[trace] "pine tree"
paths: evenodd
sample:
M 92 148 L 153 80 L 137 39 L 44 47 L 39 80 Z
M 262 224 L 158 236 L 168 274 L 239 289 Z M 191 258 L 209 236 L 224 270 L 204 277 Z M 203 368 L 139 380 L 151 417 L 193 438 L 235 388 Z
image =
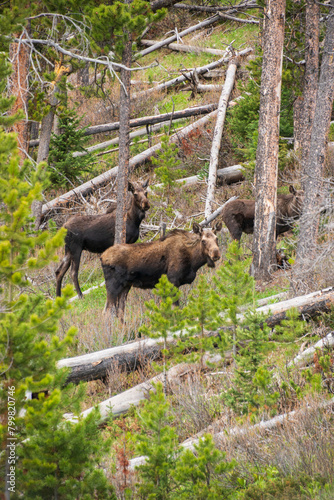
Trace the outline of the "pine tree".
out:
M 152 157 L 152 163 L 156 166 L 155 171 L 157 179 L 162 185 L 163 192 L 167 194 L 167 203 L 169 203 L 169 197 L 175 185 L 175 180 L 181 178 L 183 174 L 182 169 L 176 168 L 182 163 L 178 158 L 178 153 L 179 149 L 173 144 L 169 144 L 169 135 L 164 135 L 161 140 L 161 149 L 157 153 L 156 157 Z
M 155 393 L 151 391 L 150 401 L 146 402 L 143 409 L 137 412 L 142 424 L 142 433 L 135 435 L 136 447 L 137 453 L 146 457 L 146 462 L 137 468 L 140 481 L 137 485 L 137 492 L 144 498 L 160 500 L 164 500 L 169 498 L 173 487 L 172 473 L 175 467 L 178 453 L 177 436 L 174 428 L 169 425 L 172 417 L 168 415 L 169 405 L 164 395 L 162 383 L 158 383 L 155 387 Z
M 58 135 L 52 134 L 50 144 L 50 150 L 48 160 L 49 166 L 50 180 L 53 185 L 60 186 L 66 186 L 78 181 L 78 178 L 85 174 L 92 172 L 92 155 L 88 153 L 83 156 L 79 156 L 73 157 L 73 152 L 86 152 L 85 146 L 90 138 L 84 135 L 86 128 L 79 128 L 81 121 L 78 117 L 75 109 L 67 109 L 63 107 L 59 112 L 59 127 L 62 132 Z
M 239 351 L 236 357 L 236 366 L 232 386 L 223 396 L 224 402 L 238 413 L 246 414 L 250 411 L 257 412 L 259 408 L 263 408 L 264 406 L 271 407 L 277 402 L 278 394 L 273 390 L 272 377 L 264 363 L 265 355 L 272 346 L 268 341 L 269 329 L 265 322 L 265 318 L 254 311 L 249 310 L 245 314 L 245 328 L 238 328 L 237 333 L 238 339 L 243 343 L 244 347 L 239 347 Z
M 225 350 L 228 344 L 228 338 L 222 331 L 219 337 L 207 336 L 206 331 L 214 330 L 217 326 L 219 313 L 217 307 L 217 302 L 212 292 L 212 289 L 204 275 L 200 275 L 197 285 L 190 293 L 187 298 L 187 303 L 183 310 L 185 331 L 178 342 L 178 350 L 183 352 L 187 349 L 193 350 L 187 359 L 190 361 L 194 361 L 199 358 L 202 365 L 203 363 L 203 357 L 205 352 L 211 352 L 216 349 Z
M 16 136 L 0 127 L 0 278 L 1 282 L 0 295 L 1 312 L 0 321 L 0 344 L 2 381 L 0 385 L 0 423 L 2 486 L 6 500 L 14 492 L 18 498 L 51 499 L 74 498 L 79 491 L 79 498 L 113 498 L 113 493 L 102 471 L 95 469 L 105 448 L 97 429 L 98 416 L 95 411 L 88 419 L 77 424 L 64 423 L 62 415 L 71 408 L 75 415 L 79 413 L 79 404 L 74 404 L 73 388 L 61 389 L 65 382 L 66 373 L 56 369 L 56 361 L 65 354 L 66 349 L 73 339 L 76 330 L 71 327 L 62 340 L 57 337 L 58 321 L 69 306 L 68 299 L 73 293 L 71 285 L 65 288 L 63 297 L 48 301 L 39 293 L 28 293 L 34 273 L 56 259 L 55 250 L 63 245 L 64 229 L 54 235 L 44 232 L 35 234 L 32 230 L 31 203 L 40 199 L 45 175 L 40 164 L 34 171 L 26 160 L 20 168 Z M 26 399 L 27 392 L 36 392 L 48 391 L 48 398 L 41 393 L 38 399 Z M 11 102 L 0 97 L 0 109 L 7 109 Z M 1 59 L 0 64 L 0 74 L 7 70 Z M 82 398 L 82 388 L 77 393 L 78 403 Z M 0 125 L 9 125 L 3 119 Z
M 224 263 L 218 270 L 216 274 L 212 279 L 216 287 L 215 298 L 218 309 L 222 315 L 220 323 L 230 327 L 232 329 L 233 343 L 233 355 L 236 356 L 237 330 L 237 326 L 242 326 L 242 322 L 238 316 L 241 311 L 241 306 L 252 303 L 254 299 L 254 279 L 249 275 L 248 270 L 250 265 L 251 259 L 243 259 L 243 251 L 236 240 L 229 245 L 226 255 L 226 259 Z
M 174 307 L 174 304 L 179 300 L 181 293 L 175 286 L 170 283 L 166 275 L 162 275 L 159 281 L 153 290 L 153 294 L 160 298 L 160 302 L 157 304 L 153 299 L 144 303 L 147 309 L 145 314 L 149 320 L 149 326 L 144 325 L 140 327 L 140 332 L 152 338 L 161 338 L 164 340 L 163 359 L 163 365 L 165 380 L 164 386 L 166 391 L 166 354 L 168 353 L 166 341 L 168 336 L 174 331 L 182 328 L 182 313 L 179 307 Z
M 173 477 L 177 485 L 171 498 L 177 500 L 211 500 L 228 499 L 231 492 L 228 487 L 228 476 L 233 470 L 236 464 L 234 460 L 227 462 L 225 458 L 226 454 L 217 449 L 210 434 L 206 434 L 198 443 L 194 445 L 195 451 L 186 450 L 181 453 L 177 461 Z

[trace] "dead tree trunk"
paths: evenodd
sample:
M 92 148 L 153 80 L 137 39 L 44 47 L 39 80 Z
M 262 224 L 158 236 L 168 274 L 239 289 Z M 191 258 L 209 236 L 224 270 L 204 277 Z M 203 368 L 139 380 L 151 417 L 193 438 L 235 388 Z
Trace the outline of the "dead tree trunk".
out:
M 256 159 L 255 176 L 256 197 L 254 227 L 253 250 L 253 260 L 251 268 L 252 275 L 258 279 L 268 279 L 270 275 L 270 270 L 275 261 L 275 251 L 276 223 L 275 216 L 277 197 L 277 184 L 279 137 L 279 127 L 283 49 L 285 12 L 285 0 L 267 0 L 264 20 L 264 40 L 260 100 L 259 134 Z
M 8 83 L 9 91 L 10 95 L 15 96 L 15 100 L 11 110 L 11 114 L 15 114 L 19 111 L 23 112 L 23 118 L 12 126 L 10 130 L 17 133 L 18 146 L 21 162 L 27 158 L 29 143 L 29 130 L 28 111 L 29 85 L 30 49 L 26 44 L 13 42 L 10 45 L 9 55 L 12 66 L 12 72 L 9 78 Z
M 301 154 L 302 171 L 305 170 L 309 153 L 312 127 L 315 110 L 317 89 L 318 85 L 319 57 L 319 24 L 320 8 L 318 3 L 314 0 L 307 0 L 306 5 L 305 50 L 305 67 L 303 91 L 303 95 L 300 101 L 299 126 L 297 127 L 299 131 L 299 137 L 295 137 L 294 150 L 299 149 Z
M 322 61 L 317 94 L 316 105 L 311 136 L 311 141 L 309 153 L 304 172 L 305 177 L 304 184 L 305 197 L 302 217 L 300 221 L 300 230 L 297 248 L 296 264 L 295 269 L 296 288 L 299 292 L 314 286 L 315 267 L 317 241 L 321 208 L 323 201 L 323 179 L 327 145 L 334 95 L 334 66 L 333 62 L 334 42 L 334 0 L 331 0 L 329 16 L 327 22 Z
M 117 201 L 115 227 L 115 244 L 126 243 L 126 228 L 127 212 L 126 208 L 128 185 L 129 166 L 130 146 L 130 129 L 129 125 L 130 115 L 130 104 L 131 74 L 129 70 L 122 68 L 121 73 L 120 100 L 119 112 L 120 120 L 119 143 L 119 164 L 117 176 Z M 122 57 L 122 64 L 127 68 L 131 68 L 132 50 L 132 38 L 129 31 L 127 33 L 129 38 L 125 44 Z M 128 0 L 127 3 L 131 3 L 132 0 Z
M 217 118 L 214 133 L 211 150 L 210 159 L 207 194 L 205 209 L 205 217 L 207 218 L 211 213 L 213 209 L 214 196 L 217 176 L 218 156 L 220 148 L 228 101 L 234 85 L 235 78 L 238 62 L 238 57 L 231 59 L 226 74 L 226 78 L 220 98 L 218 106 Z

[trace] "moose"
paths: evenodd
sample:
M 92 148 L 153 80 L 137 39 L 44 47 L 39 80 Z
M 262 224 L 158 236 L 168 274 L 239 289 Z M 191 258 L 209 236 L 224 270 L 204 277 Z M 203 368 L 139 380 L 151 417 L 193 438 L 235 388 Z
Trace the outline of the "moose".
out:
M 133 245 L 123 244 L 115 245 L 104 252 L 101 257 L 101 262 L 105 278 L 107 294 L 107 299 L 104 311 L 106 312 L 114 307 L 119 318 L 123 321 L 126 298 L 131 288 L 152 289 L 158 282 L 161 276 L 165 274 L 171 283 L 176 287 L 193 282 L 199 268 L 206 264 L 210 267 L 215 267 L 215 263 L 221 256 L 218 245 L 217 232 L 221 230 L 222 224 L 220 220 L 213 229 L 204 229 L 197 223 L 193 223 L 193 233 L 178 229 L 173 230 L 156 241 L 145 243 L 138 243 Z
M 56 271 L 56 295 L 61 297 L 61 286 L 63 278 L 71 264 L 71 275 L 77 294 L 81 299 L 83 295 L 78 280 L 78 273 L 82 251 L 86 250 L 93 253 L 102 253 L 114 244 L 115 228 L 116 210 L 112 209 L 103 214 L 91 215 L 76 215 L 70 218 L 63 226 L 68 230 L 65 239 L 65 255 Z M 142 221 L 145 217 L 145 212 L 151 207 L 147 198 L 147 192 L 148 180 L 144 183 L 134 182 L 128 182 L 128 190 L 131 194 L 131 200 L 127 211 L 126 234 L 126 242 L 130 244 L 136 242 L 139 236 L 139 228 Z
M 255 200 L 239 199 L 232 201 L 226 205 L 222 213 L 222 218 L 230 233 L 232 238 L 240 242 L 242 233 L 253 234 L 254 230 L 255 204 Z M 289 189 L 290 195 L 279 194 L 277 198 L 276 234 L 276 237 L 281 234 L 291 229 L 293 222 L 299 218 L 301 214 L 304 197 L 303 191 L 297 190 L 290 184 Z

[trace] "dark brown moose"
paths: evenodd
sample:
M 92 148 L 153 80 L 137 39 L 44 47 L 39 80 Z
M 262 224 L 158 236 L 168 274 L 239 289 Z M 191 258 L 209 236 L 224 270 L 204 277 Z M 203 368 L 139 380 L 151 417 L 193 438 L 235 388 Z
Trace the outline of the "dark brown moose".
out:
M 226 225 L 233 239 L 240 241 L 242 233 L 253 234 L 254 230 L 255 200 L 237 199 L 227 204 L 222 213 L 222 219 Z M 294 221 L 298 219 L 301 215 L 304 196 L 302 191 L 298 191 L 290 184 L 289 189 L 290 194 L 286 195 L 278 195 L 277 200 L 276 235 L 276 236 L 289 230 L 292 226 Z
M 67 230 L 65 241 L 65 255 L 56 271 L 56 292 L 57 296 L 61 296 L 61 286 L 63 278 L 71 264 L 71 276 L 78 295 L 82 299 L 82 294 L 78 280 L 78 273 L 82 251 L 87 250 L 93 253 L 102 253 L 114 244 L 116 210 L 110 210 L 106 214 L 92 215 L 76 215 L 70 218 L 64 225 Z M 139 238 L 139 228 L 141 221 L 145 218 L 145 213 L 150 207 L 146 189 L 148 184 L 148 180 L 145 184 L 128 182 L 128 190 L 132 193 L 130 206 L 127 211 L 126 238 L 126 243 L 134 243 Z
M 177 229 L 170 232 L 165 236 L 156 241 L 147 243 L 138 243 L 134 245 L 121 244 L 111 247 L 102 254 L 101 261 L 106 283 L 107 297 L 105 312 L 109 310 L 114 306 L 119 317 L 123 320 L 126 298 L 132 286 L 143 289 L 152 289 L 158 282 L 161 276 L 165 274 L 174 286 L 179 287 L 184 284 L 189 284 L 193 282 L 199 268 L 206 264 L 210 267 L 215 267 L 215 262 L 220 259 L 221 255 L 219 250 L 217 237 L 215 233 L 221 229 L 223 223 L 219 222 L 214 229 L 202 229 L 197 223 L 193 223 L 193 233 Z

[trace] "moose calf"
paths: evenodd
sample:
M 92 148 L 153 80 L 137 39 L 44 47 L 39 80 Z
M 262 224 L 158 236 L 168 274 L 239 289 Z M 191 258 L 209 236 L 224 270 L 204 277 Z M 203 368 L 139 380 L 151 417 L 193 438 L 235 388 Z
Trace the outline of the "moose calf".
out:
M 87 250 L 93 253 L 101 253 L 114 244 L 116 209 L 109 213 L 96 215 L 76 215 L 70 218 L 64 225 L 67 230 L 65 241 L 65 255 L 56 271 L 56 292 L 57 296 L 61 296 L 61 286 L 63 278 L 71 264 L 71 276 L 78 295 L 82 299 L 82 294 L 78 280 L 78 273 L 82 251 Z M 126 233 L 126 243 L 134 243 L 139 238 L 139 227 L 141 222 L 145 217 L 145 212 L 151 207 L 147 198 L 147 180 L 144 184 L 128 182 L 128 190 L 132 193 L 131 204 L 127 212 Z
M 253 234 L 254 230 L 255 204 L 255 200 L 237 199 L 227 204 L 222 213 L 222 219 L 227 227 L 233 239 L 240 241 L 242 233 Z M 298 191 L 290 184 L 289 189 L 290 194 L 286 195 L 278 195 L 277 200 L 276 233 L 276 237 L 280 234 L 285 232 L 291 229 L 293 222 L 299 218 L 301 214 L 304 196 L 303 191 Z
M 104 252 L 101 257 L 101 261 L 104 274 L 107 292 L 107 299 L 105 311 L 109 310 L 114 306 L 119 317 L 123 320 L 126 298 L 131 287 L 146 289 L 153 289 L 162 275 L 166 274 L 169 280 L 174 286 L 179 287 L 184 284 L 189 284 L 193 282 L 199 268 L 206 264 L 210 267 L 215 267 L 215 262 L 220 259 L 221 255 L 219 250 L 217 237 L 215 233 L 221 229 L 223 223 L 219 222 L 213 230 L 201 228 L 197 223 L 193 223 L 193 233 L 182 230 L 173 230 L 163 237 L 156 241 L 131 245 L 123 244 L 113 246 Z

